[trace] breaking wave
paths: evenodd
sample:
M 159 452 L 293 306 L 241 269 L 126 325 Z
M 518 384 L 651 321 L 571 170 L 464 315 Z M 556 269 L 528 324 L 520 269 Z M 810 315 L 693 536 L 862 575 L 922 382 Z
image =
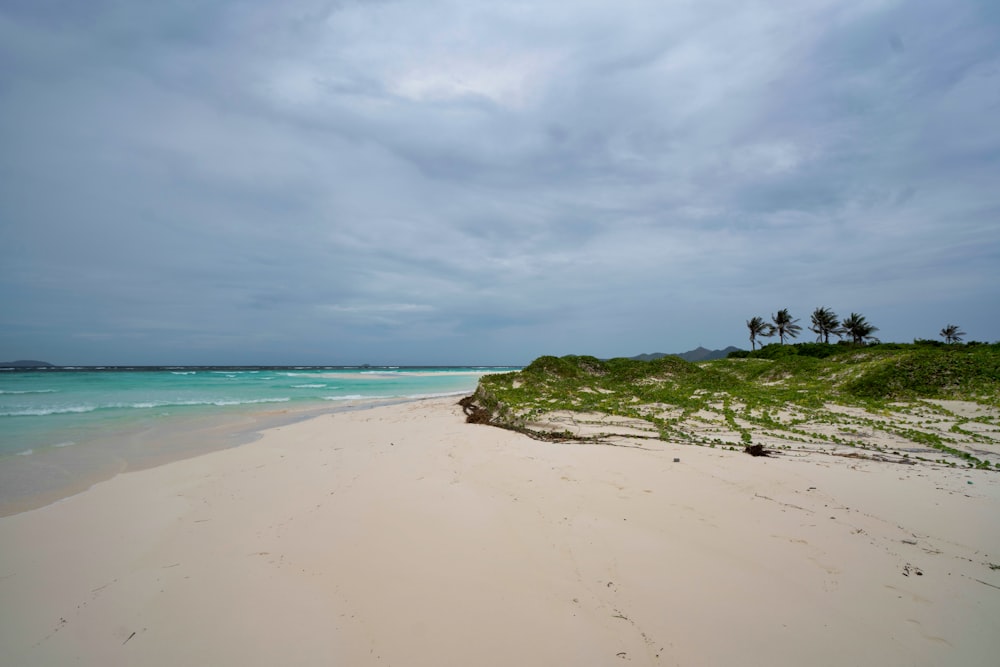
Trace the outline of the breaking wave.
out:
M 32 408 L 0 412 L 0 417 L 45 416 L 62 414 L 87 413 L 101 410 L 120 409 L 145 409 L 174 407 L 211 406 L 225 407 L 229 406 L 287 402 L 291 401 L 291 397 L 270 397 L 254 399 L 224 399 L 177 401 L 172 402 L 164 401 L 153 401 L 122 404 L 53 406 L 41 408 Z

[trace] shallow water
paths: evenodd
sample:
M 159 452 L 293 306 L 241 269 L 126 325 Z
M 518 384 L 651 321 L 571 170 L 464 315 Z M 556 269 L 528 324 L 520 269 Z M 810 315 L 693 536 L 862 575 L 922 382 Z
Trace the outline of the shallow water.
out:
M 37 507 L 88 488 L 91 484 L 126 470 L 142 468 L 248 442 L 259 430 L 326 412 L 436 396 L 461 396 L 472 391 L 482 373 L 516 370 L 510 367 L 382 368 L 335 367 L 243 368 L 175 368 L 154 369 L 84 369 L 0 372 L 0 516 Z

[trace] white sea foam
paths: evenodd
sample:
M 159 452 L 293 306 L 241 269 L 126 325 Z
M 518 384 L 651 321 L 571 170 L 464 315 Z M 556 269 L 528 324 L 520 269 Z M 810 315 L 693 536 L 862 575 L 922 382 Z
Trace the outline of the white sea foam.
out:
M 411 400 L 454 397 L 467 395 L 470 391 L 453 391 L 449 392 L 443 392 L 412 394 L 376 395 L 368 395 L 356 394 L 341 396 L 324 396 L 324 400 L 334 401 L 357 400 L 405 399 Z
M 327 386 L 326 384 L 300 384 L 298 385 L 292 385 L 292 388 L 305 388 L 309 389 L 316 388 L 323 388 Z
M 209 404 L 219 406 L 226 406 L 250 404 L 273 403 L 288 402 L 292 399 L 288 397 L 281 397 L 279 398 L 269 398 L 245 400 L 226 400 L 214 401 Z
M 95 406 L 64 406 L 66 407 L 48 408 L 40 408 L 0 412 L 0 417 L 31 416 L 45 416 L 57 414 L 80 413 L 84 413 L 91 412 L 99 408 Z
M 56 407 L 38 408 L 0 412 L 0 417 L 45 416 L 76 413 L 86 413 L 104 409 L 135 409 L 139 410 L 157 408 L 189 406 L 207 406 L 212 405 L 221 407 L 250 404 L 273 403 L 287 402 L 291 401 L 291 397 L 267 397 L 256 399 L 220 399 L 177 401 L 148 401 L 132 403 L 117 403 L 98 406 L 92 405 L 60 406 Z
M 28 449 L 16 453 L 16 455 L 21 456 L 26 456 L 31 455 L 35 452 L 34 451 L 33 449 Z
M 53 447 L 58 448 L 63 448 L 76 445 L 77 443 L 73 441 L 64 441 L 66 442 L 62 442 L 54 444 Z
M 231 399 L 197 400 L 168 402 L 152 403 L 141 403 L 117 406 L 115 407 L 133 407 L 142 408 L 165 407 L 175 407 L 206 406 L 210 405 L 219 406 L 229 406 L 249 404 L 271 403 L 280 402 L 287 402 L 292 399 L 288 397 L 268 397 L 257 399 Z
M 0 394 L 16 395 L 33 394 L 51 393 L 55 393 L 59 390 L 51 389 L 39 389 L 37 390 L 0 390 Z
M 171 374 L 178 375 L 195 375 L 197 371 L 171 371 Z
M 404 398 L 414 399 L 418 399 L 441 398 L 467 395 L 469 391 L 457 391 L 455 392 L 433 393 L 408 395 Z

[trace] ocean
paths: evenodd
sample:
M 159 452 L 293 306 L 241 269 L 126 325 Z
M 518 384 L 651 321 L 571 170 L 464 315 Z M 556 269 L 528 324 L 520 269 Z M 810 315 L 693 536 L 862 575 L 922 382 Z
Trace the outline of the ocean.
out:
M 518 367 L 187 367 L 97 368 L 57 367 L 41 370 L 7 369 L 0 371 L 0 516 L 39 506 L 82 490 L 121 471 L 137 469 L 247 442 L 260 430 L 326 412 L 441 396 L 460 396 L 470 393 L 484 373 L 514 371 Z

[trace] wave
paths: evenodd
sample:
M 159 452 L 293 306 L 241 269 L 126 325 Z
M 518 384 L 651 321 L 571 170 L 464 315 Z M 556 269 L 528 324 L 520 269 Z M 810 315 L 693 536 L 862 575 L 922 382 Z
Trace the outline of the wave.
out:
M 292 399 L 288 397 L 282 397 L 280 398 L 269 398 L 245 400 L 227 400 L 210 402 L 212 405 L 221 406 L 226 406 L 250 404 L 273 403 L 289 402 Z
M 0 394 L 11 395 L 37 394 L 52 393 L 56 393 L 59 391 L 55 389 L 39 389 L 37 390 L 0 390 Z
M 300 384 L 298 385 L 292 385 L 292 388 L 305 388 L 309 389 L 316 388 L 324 388 L 328 385 L 324 384 Z
M 413 394 L 377 395 L 368 395 L 356 394 L 341 396 L 327 396 L 323 397 L 324 400 L 333 401 L 358 400 L 381 400 L 402 399 L 413 400 L 437 398 L 442 398 L 468 395 L 469 391 L 455 391 L 448 392 Z
M 68 407 L 48 408 L 39 408 L 0 412 L 0 417 L 37 416 L 47 416 L 56 414 L 83 413 L 91 412 L 99 408 L 96 406 L 66 406 Z
M 21 456 L 26 456 L 34 454 L 34 450 L 32 449 L 29 449 L 17 452 L 16 451 L 16 455 Z
M 151 403 L 147 404 L 135 404 L 134 407 L 162 407 L 183 406 L 199 406 L 204 405 L 227 406 L 250 404 L 291 402 L 291 397 L 268 397 L 257 399 L 229 399 L 199 400 L 168 402 Z M 128 405 L 114 407 L 133 407 Z
M 469 394 L 469 391 L 455 391 L 453 392 L 433 393 L 408 395 L 404 398 L 413 399 L 418 399 L 441 398 L 459 396 L 464 396 Z
M 178 375 L 194 375 L 198 372 L 194 371 L 171 371 L 171 374 Z
M 0 417 L 45 416 L 64 414 L 74 414 L 87 413 L 101 410 L 124 409 L 144 409 L 174 407 L 212 406 L 224 407 L 242 405 L 289 402 L 293 399 L 289 397 L 268 397 L 257 399 L 223 399 L 179 401 L 154 401 L 123 404 L 122 403 L 101 405 L 82 405 L 39 408 L 0 412 Z

